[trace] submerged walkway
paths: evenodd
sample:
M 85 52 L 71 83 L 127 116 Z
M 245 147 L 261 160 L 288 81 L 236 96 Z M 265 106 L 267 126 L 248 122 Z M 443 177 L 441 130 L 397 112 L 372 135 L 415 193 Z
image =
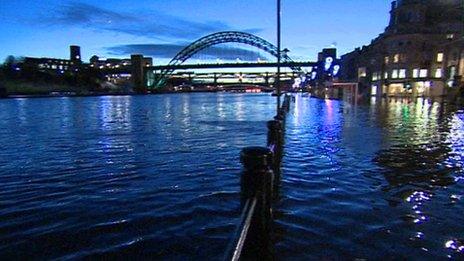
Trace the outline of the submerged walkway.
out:
M 356 108 L 339 101 L 323 100 L 298 96 L 286 120 L 285 153 L 283 160 L 281 198 L 275 209 L 277 241 L 276 248 L 279 258 L 286 259 L 327 258 L 331 259 L 362 258 L 379 259 L 387 255 L 393 258 L 462 256 L 458 249 L 462 244 L 462 213 L 464 209 L 461 199 L 463 188 L 463 168 L 459 161 L 464 159 L 463 112 L 421 100 L 416 103 L 397 101 L 379 101 L 370 105 L 361 105 Z

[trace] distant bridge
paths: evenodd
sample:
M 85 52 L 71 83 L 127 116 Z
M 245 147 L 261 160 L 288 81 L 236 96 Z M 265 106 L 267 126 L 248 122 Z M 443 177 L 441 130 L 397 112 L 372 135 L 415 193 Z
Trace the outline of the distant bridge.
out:
M 206 69 L 229 68 L 275 68 L 278 64 L 275 62 L 263 62 L 245 63 L 220 63 L 198 64 L 187 64 L 175 65 L 171 65 L 151 66 L 146 68 L 149 70 L 159 71 L 168 70 L 177 70 L 200 69 Z M 317 66 L 318 62 L 282 62 L 280 66 L 291 68 L 312 67 Z
M 220 32 L 209 35 L 199 39 L 183 49 L 165 66 L 159 66 L 149 67 L 145 69 L 145 76 L 148 89 L 163 87 L 166 83 L 167 78 L 176 70 L 181 69 L 195 69 L 218 68 L 269 67 L 278 65 L 275 63 L 247 63 L 211 64 L 183 65 L 183 63 L 194 55 L 202 50 L 215 45 L 226 43 L 240 43 L 252 46 L 260 49 L 276 57 L 278 56 L 278 51 L 277 47 L 265 40 L 252 34 L 242 32 L 230 31 L 225 32 Z M 297 73 L 303 74 L 300 64 L 295 62 L 285 53 L 281 53 L 282 66 L 287 66 Z M 314 63 L 308 63 L 308 66 L 312 66 Z M 159 69 L 159 73 L 155 71 Z

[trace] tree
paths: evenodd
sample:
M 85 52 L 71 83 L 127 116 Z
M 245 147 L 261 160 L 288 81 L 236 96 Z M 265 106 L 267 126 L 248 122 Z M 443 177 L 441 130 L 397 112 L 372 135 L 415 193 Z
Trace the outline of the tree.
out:
M 4 65 L 6 68 L 11 68 L 15 63 L 16 65 L 16 59 L 13 55 L 9 55 L 5 60 Z

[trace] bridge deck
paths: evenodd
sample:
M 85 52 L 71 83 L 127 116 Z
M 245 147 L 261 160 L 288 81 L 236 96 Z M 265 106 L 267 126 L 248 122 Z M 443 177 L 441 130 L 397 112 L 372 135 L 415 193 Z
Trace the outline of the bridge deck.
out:
M 147 69 L 156 70 L 175 70 L 196 69 L 204 69 L 227 68 L 273 68 L 277 67 L 277 63 L 273 62 L 268 62 L 264 63 L 227 63 L 205 64 L 189 64 L 173 65 L 153 66 L 147 67 Z M 317 66 L 317 62 L 293 62 L 291 63 L 281 63 L 281 67 L 289 67 L 293 66 L 302 67 L 312 67 Z

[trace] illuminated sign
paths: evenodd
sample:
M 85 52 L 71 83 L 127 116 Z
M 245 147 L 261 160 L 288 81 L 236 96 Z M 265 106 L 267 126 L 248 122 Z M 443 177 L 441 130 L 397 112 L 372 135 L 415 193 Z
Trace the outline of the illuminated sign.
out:
M 325 63 L 324 67 L 325 71 L 328 71 L 332 66 L 332 64 L 334 60 L 332 57 L 328 57 L 325 59 Z
M 340 65 L 334 65 L 333 68 L 333 75 L 336 76 L 338 75 L 340 69 Z
M 318 72 L 313 71 L 311 74 L 311 78 L 312 80 L 316 79 L 317 73 Z

